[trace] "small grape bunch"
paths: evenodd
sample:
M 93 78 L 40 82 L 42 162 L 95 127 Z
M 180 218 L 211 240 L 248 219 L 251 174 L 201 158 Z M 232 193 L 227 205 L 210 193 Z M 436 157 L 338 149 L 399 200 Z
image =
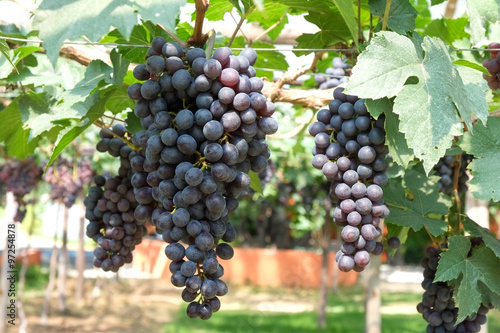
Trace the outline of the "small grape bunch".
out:
M 488 86 L 493 90 L 496 90 L 500 88 L 500 80 L 499 76 L 500 70 L 500 58 L 499 51 L 493 50 L 489 52 L 490 54 L 490 58 L 483 61 L 482 65 L 487 69 L 490 74 L 491 75 L 483 74 L 483 78 L 488 82 Z M 488 49 L 500 49 L 500 43 L 495 42 L 488 44 Z

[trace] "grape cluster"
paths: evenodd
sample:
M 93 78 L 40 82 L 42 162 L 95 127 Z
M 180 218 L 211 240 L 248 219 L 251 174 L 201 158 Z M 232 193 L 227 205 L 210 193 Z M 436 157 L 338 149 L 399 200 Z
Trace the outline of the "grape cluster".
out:
M 474 156 L 463 153 L 455 156 L 449 155 L 442 157 L 434 167 L 435 173 L 441 178 L 438 182 L 440 192 L 450 195 L 454 190 L 454 185 L 453 180 L 455 176 L 455 172 L 458 172 L 458 177 L 457 190 L 459 195 L 461 195 L 467 191 L 467 182 L 469 178 L 467 171 L 467 166 L 472 160 Z M 458 162 L 460 158 L 460 164 Z
M 461 333 L 475 333 L 480 331 L 480 326 L 486 323 L 487 318 L 486 315 L 489 310 L 488 306 L 481 305 L 476 314 L 468 317 L 461 323 L 456 324 L 458 310 L 453 299 L 453 289 L 443 282 L 434 282 L 435 274 L 439 263 L 441 250 L 434 247 L 428 247 L 426 250 L 426 257 L 421 261 L 421 265 L 424 269 L 423 275 L 424 279 L 421 285 L 425 291 L 423 292 L 422 301 L 417 306 L 417 311 L 422 314 L 423 318 L 429 323 L 426 330 L 427 333 L 446 333 L 450 332 Z
M 340 84 L 344 83 L 348 81 L 348 76 L 346 76 L 346 70 L 352 67 L 344 61 L 346 60 L 339 57 L 335 57 L 332 61 L 333 67 L 329 67 L 325 70 L 325 74 L 321 73 L 317 73 L 314 77 L 315 81 L 319 84 L 319 89 L 328 89 L 336 87 Z
M 20 222 L 24 219 L 26 212 L 26 208 L 27 203 L 24 197 L 36 187 L 41 178 L 43 170 L 37 165 L 35 159 L 31 157 L 29 157 L 23 161 L 15 159 L 7 160 L 5 164 L 0 169 L 0 180 L 6 188 L 6 192 L 12 192 L 18 205 L 14 221 Z
M 130 263 L 132 259 L 132 252 L 137 244 L 142 243 L 142 237 L 148 233 L 144 225 L 146 221 L 138 221 L 135 217 L 134 213 L 138 203 L 131 181 L 132 173 L 129 160 L 140 154 L 126 144 L 128 134 L 122 124 L 117 124 L 111 129 L 104 129 L 100 131 L 101 140 L 97 144 L 97 149 L 102 152 L 107 152 L 113 156 L 120 157 L 120 167 L 116 176 L 107 179 L 101 175 L 94 177 L 94 186 L 90 187 L 89 192 L 84 201 L 86 208 L 86 218 L 90 221 L 87 226 L 86 235 L 94 240 L 99 246 L 94 251 L 94 266 L 99 267 L 106 271 L 111 271 L 115 272 L 126 263 Z
M 364 99 L 359 99 L 354 96 L 345 95 L 342 88 L 336 88 L 334 92 L 334 100 L 330 101 L 329 108 L 318 110 L 317 121 L 311 124 L 308 130 L 315 140 L 312 163 L 314 167 L 321 170 L 327 179 L 331 181 L 330 197 L 337 203 L 333 212 L 334 222 L 342 228 L 341 235 L 343 243 L 336 256 L 336 260 L 340 270 L 346 272 L 351 270 L 362 271 L 370 260 L 370 254 L 381 254 L 384 248 L 382 243 L 375 240 L 382 234 L 379 227 L 380 219 L 389 216 L 389 208 L 384 204 L 382 187 L 387 183 L 388 179 L 385 173 L 388 166 L 385 157 L 388 151 L 385 145 L 384 116 L 374 120 L 367 111 Z
M 235 254 L 229 243 L 237 237 L 228 217 L 238 206 L 238 198 L 250 185 L 249 171 L 259 173 L 266 169 L 270 155 L 265 135 L 275 133 L 279 126 L 272 116 L 276 108 L 262 95 L 263 81 L 257 77 L 254 67 L 257 57 L 256 52 L 248 47 L 237 56 L 227 47 L 218 48 L 209 56 L 200 48 L 187 49 L 176 43 L 166 41 L 160 37 L 154 37 L 146 62 L 135 67 L 132 75 L 140 81 L 129 86 L 127 95 L 137 101 L 134 110 L 144 129 L 132 138 L 132 143 L 143 150 L 130 160 L 133 173 L 131 181 L 139 205 L 135 208 L 135 218 L 139 221 L 149 221 L 167 244 L 165 254 L 170 260 L 171 281 L 174 286 L 183 288 L 182 299 L 188 303 L 187 312 L 188 317 L 207 319 L 221 307 L 219 297 L 228 293 L 227 285 L 220 279 L 225 272 L 218 259 L 229 260 Z
M 496 90 L 500 88 L 500 58 L 499 51 L 490 51 L 490 58 L 484 60 L 482 64 L 488 71 L 490 75 L 483 73 L 483 78 L 487 81 L 489 86 L 491 90 Z M 489 49 L 500 49 L 500 43 L 490 43 L 488 46 Z
M 88 185 L 92 180 L 93 176 L 93 172 L 90 161 L 89 159 L 84 157 L 76 163 L 64 158 L 60 158 L 47 169 L 44 175 L 45 181 L 50 184 L 51 188 L 50 195 L 51 200 L 64 203 L 62 204 L 69 208 L 74 205 L 75 201 L 85 185 Z

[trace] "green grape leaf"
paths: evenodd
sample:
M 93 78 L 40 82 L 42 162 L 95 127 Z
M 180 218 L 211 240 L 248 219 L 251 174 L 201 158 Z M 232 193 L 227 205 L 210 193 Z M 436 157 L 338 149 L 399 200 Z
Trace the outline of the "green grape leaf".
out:
M 428 36 L 441 38 L 442 40 L 451 45 L 457 40 L 460 40 L 465 38 L 469 38 L 471 36 L 464 30 L 469 22 L 466 17 L 461 17 L 463 18 L 451 19 L 445 18 L 433 20 L 425 27 L 424 34 Z
M 11 65 L 18 74 L 19 72 L 17 68 L 11 58 L 12 56 L 12 52 L 9 47 L 5 40 L 0 40 L 0 51 Z
M 261 182 L 258 174 L 250 170 L 249 175 L 251 181 L 250 188 L 256 192 L 260 194 L 263 194 L 263 190 Z
M 431 0 L 431 6 L 433 6 L 444 2 L 447 0 Z
M 21 97 L 17 97 L 4 109 L 0 111 L 0 142 L 3 142 L 9 155 L 20 159 L 24 159 L 33 153 L 38 144 L 39 139 L 29 141 L 30 131 L 31 130 L 23 128 L 23 122 L 18 103 Z
M 471 68 L 481 72 L 485 74 L 490 75 L 487 69 L 484 67 L 476 63 L 463 59 L 458 59 L 453 62 L 453 64 L 457 65 Z
M 438 186 L 434 176 L 428 177 L 423 173 L 410 169 L 405 172 L 404 181 L 406 185 L 406 191 L 401 182 L 395 179 L 390 179 L 388 184 L 384 188 L 384 197 L 385 201 L 390 207 L 390 215 L 386 218 L 386 222 L 405 227 L 411 227 L 415 232 L 424 227 L 434 236 L 438 236 L 447 231 L 447 224 L 444 220 L 434 217 L 437 215 L 447 215 L 448 211 L 451 206 L 451 200 L 444 195 L 438 192 Z
M 128 108 L 132 109 L 134 108 L 134 104 L 133 100 L 128 97 L 127 90 L 127 86 L 112 86 L 106 94 L 108 95 L 107 100 L 106 106 L 106 110 L 110 111 L 114 114 L 120 113 Z
M 107 82 L 112 82 L 111 73 L 112 75 L 113 69 L 108 65 L 100 60 L 93 60 L 87 67 L 85 72 L 84 77 L 81 81 L 76 84 L 74 88 L 64 93 L 63 96 L 64 104 L 70 106 L 76 103 L 84 100 L 98 87 L 99 83 L 103 80 Z
M 211 0 L 208 9 L 205 14 L 205 18 L 210 21 L 219 21 L 224 19 L 224 14 L 231 11 L 234 6 L 233 5 L 230 1 L 224 0 Z
M 50 93 L 44 92 L 46 93 L 31 93 L 20 96 L 18 103 L 19 111 L 22 117 L 23 125 L 23 129 L 29 129 L 29 142 L 46 131 L 50 131 L 53 127 L 59 126 L 54 121 L 65 119 L 77 119 L 82 117 L 86 112 L 86 110 L 79 109 L 77 104 L 75 107 L 64 108 L 57 105 L 57 100 Z
M 472 44 L 479 43 L 485 35 L 485 27 L 486 22 L 496 23 L 499 19 L 499 5 L 498 0 L 467 0 L 467 6 L 469 17 L 471 33 L 471 38 Z
M 265 29 L 269 28 L 281 20 L 283 16 L 287 13 L 288 7 L 278 2 L 266 2 L 261 10 L 252 11 L 246 17 L 248 22 L 257 22 Z M 273 40 L 278 37 L 284 26 L 288 21 L 286 15 L 282 22 L 273 28 L 267 35 Z
M 34 29 L 39 30 L 39 37 L 44 41 L 43 45 L 51 62 L 55 66 L 59 52 L 64 40 L 73 40 L 85 36 L 93 41 L 97 41 L 110 30 L 110 27 L 115 27 L 126 37 L 130 36 L 133 26 L 138 22 L 138 15 L 144 20 L 152 20 L 161 24 L 171 31 L 175 30 L 176 18 L 180 11 L 180 7 L 185 4 L 186 0 L 173 0 L 160 2 L 153 0 L 131 0 L 126 2 L 122 1 L 104 0 L 97 1 L 93 0 L 75 0 L 70 2 L 63 0 L 44 0 L 35 12 L 33 25 Z
M 286 5 L 293 9 L 294 9 L 306 12 L 315 12 L 326 13 L 330 11 L 332 6 L 331 1 L 327 0 L 279 0 L 275 1 Z M 333 21 L 337 23 L 339 22 Z
M 383 98 L 379 99 L 369 99 L 365 100 L 365 105 L 368 111 L 373 118 L 377 119 L 380 115 L 389 111 L 392 110 L 393 104 L 393 103 L 390 99 L 386 98 Z
M 462 222 L 465 230 L 472 235 L 481 238 L 486 246 L 492 250 L 496 256 L 500 259 L 500 240 L 496 238 L 496 235 L 489 230 L 480 226 L 470 218 L 466 217 Z
M 296 38 L 297 44 L 296 48 L 326 48 L 327 46 L 336 44 L 340 42 L 347 42 L 350 35 L 350 31 L 339 11 L 335 9 L 332 9 L 325 13 L 311 11 L 305 18 L 308 21 L 318 26 L 320 31 L 314 34 L 305 33 Z M 337 22 L 332 25 L 331 22 Z
M 112 80 L 106 82 L 117 85 L 121 85 L 127 73 L 130 62 L 124 57 L 114 48 L 110 53 L 110 57 L 113 67 L 113 75 Z M 107 69 L 104 70 L 107 71 Z
M 460 147 L 469 154 L 474 155 L 474 159 L 468 167 L 471 171 L 473 177 L 470 181 L 470 190 L 476 199 L 500 201 L 500 177 L 498 177 L 498 167 L 500 163 L 500 118 L 496 117 L 488 117 L 487 128 L 481 124 L 474 125 L 474 132 L 473 136 L 470 132 L 465 132 L 463 137 L 459 142 Z
M 478 280 L 478 287 L 482 296 L 482 304 L 487 305 L 492 304 L 496 309 L 500 308 L 500 295 L 496 293 L 495 293 L 482 282 Z
M 129 132 L 133 134 L 134 134 L 140 131 L 144 130 L 141 123 L 139 118 L 135 115 L 133 111 L 131 111 L 127 113 L 126 122 L 126 127 Z
M 393 111 L 399 115 L 400 124 L 399 129 L 405 136 L 409 147 L 413 149 L 415 156 L 423 161 L 425 171 L 428 173 L 444 154 L 447 148 L 451 146 L 454 137 L 462 135 L 463 127 L 460 116 L 468 127 L 471 128 L 471 111 L 480 117 L 485 113 L 484 102 L 477 106 L 468 99 L 467 85 L 463 82 L 468 82 L 470 73 L 466 73 L 468 77 L 461 78 L 461 66 L 455 66 L 449 49 L 440 39 L 424 37 L 421 50 L 408 38 L 386 30 L 377 34 L 363 53 L 359 55 L 357 64 L 353 69 L 353 73 L 344 92 L 364 98 L 378 99 L 384 97 L 395 97 Z M 485 94 L 475 97 L 486 99 Z
M 49 161 L 46 166 L 45 171 L 50 166 L 57 157 L 68 145 L 88 128 L 95 121 L 101 117 L 105 110 L 105 106 L 107 101 L 107 97 L 99 98 L 98 92 L 95 92 L 84 101 L 79 103 L 89 111 L 86 114 L 76 126 L 69 126 L 60 132 L 57 139 Z
M 402 34 L 405 34 L 409 31 L 413 31 L 415 28 L 415 20 L 418 14 L 419 14 L 411 4 L 409 0 L 393 0 L 389 12 L 389 16 L 387 24 L 388 28 L 395 32 Z M 374 15 L 381 17 L 384 17 L 387 0 L 369 0 L 370 12 Z
M 358 27 L 356 18 L 356 14 L 354 8 L 352 0 L 333 0 L 333 2 L 338 9 L 343 19 L 351 34 L 352 39 L 354 40 L 356 45 L 358 44 Z
M 481 304 L 482 298 L 478 284 L 481 281 L 496 294 L 500 294 L 500 281 L 497 276 L 500 276 L 500 259 L 487 247 L 481 245 L 474 248 L 470 257 L 468 256 L 471 246 L 469 239 L 463 236 L 453 236 L 449 238 L 449 247 L 445 252 L 441 253 L 438 268 L 436 272 L 435 282 L 443 282 L 457 280 L 454 284 L 454 299 L 459 310 L 458 315 L 457 322 L 461 322 L 469 315 L 475 313 Z
M 388 148 L 394 162 L 406 169 L 411 161 L 414 159 L 414 154 L 412 149 L 408 147 L 408 145 L 403 133 L 399 132 L 399 120 L 398 115 L 389 111 L 385 113 L 386 117 L 385 118 L 386 144 Z

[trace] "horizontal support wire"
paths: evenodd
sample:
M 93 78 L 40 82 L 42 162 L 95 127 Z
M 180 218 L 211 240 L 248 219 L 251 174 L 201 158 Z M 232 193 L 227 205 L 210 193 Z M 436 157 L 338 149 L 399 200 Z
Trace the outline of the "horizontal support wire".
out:
M 299 48 L 274 49 L 268 48 L 253 48 L 253 50 L 258 51 L 290 52 L 357 52 L 357 49 L 346 48 L 333 48 L 317 49 L 313 48 L 309 49 Z M 123 44 L 117 43 L 101 43 L 97 42 L 77 41 L 64 41 L 63 44 L 68 45 L 82 45 L 99 46 L 103 46 L 112 48 L 117 47 L 128 47 L 149 48 L 150 45 Z M 17 38 L 5 36 L 0 36 L 0 40 L 7 40 L 24 42 L 31 43 L 43 43 L 43 40 L 36 40 Z M 500 51 L 500 48 L 457 48 L 453 51 Z M 232 50 L 236 50 L 240 51 L 245 49 L 243 48 L 232 48 Z

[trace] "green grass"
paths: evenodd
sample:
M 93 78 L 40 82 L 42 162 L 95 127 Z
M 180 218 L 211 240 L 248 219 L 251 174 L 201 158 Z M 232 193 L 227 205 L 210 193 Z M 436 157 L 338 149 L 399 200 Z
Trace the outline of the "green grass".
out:
M 327 329 L 317 329 L 317 314 L 313 312 L 291 313 L 277 313 L 256 311 L 224 310 L 224 299 L 222 299 L 222 310 L 216 313 L 207 321 L 188 318 L 185 313 L 185 306 L 181 307 L 174 320 L 163 328 L 163 333 L 293 333 L 297 332 L 306 333 L 342 333 L 349 332 L 356 333 L 364 331 L 364 319 L 363 296 L 361 288 L 342 288 L 338 293 L 329 295 L 327 319 Z M 382 314 L 382 333 L 423 333 L 427 325 L 415 309 L 415 314 Z M 421 294 L 415 293 L 384 293 L 382 299 L 383 306 L 405 303 L 409 305 L 415 305 L 421 300 Z M 488 317 L 489 332 L 500 332 L 500 311 L 491 311 Z
M 290 314 L 279 313 L 236 311 L 221 311 L 214 314 L 210 320 L 206 321 L 196 320 L 188 318 L 182 308 L 174 322 L 166 325 L 163 331 L 167 333 L 241 333 L 246 332 L 273 333 L 289 333 L 298 332 L 305 333 L 322 332 L 326 333 L 363 332 L 364 328 L 364 317 L 362 312 L 327 313 L 327 329 L 317 329 L 317 314 L 313 312 L 297 313 Z M 419 315 L 383 315 L 382 324 L 384 333 L 420 333 L 425 331 L 425 324 Z

